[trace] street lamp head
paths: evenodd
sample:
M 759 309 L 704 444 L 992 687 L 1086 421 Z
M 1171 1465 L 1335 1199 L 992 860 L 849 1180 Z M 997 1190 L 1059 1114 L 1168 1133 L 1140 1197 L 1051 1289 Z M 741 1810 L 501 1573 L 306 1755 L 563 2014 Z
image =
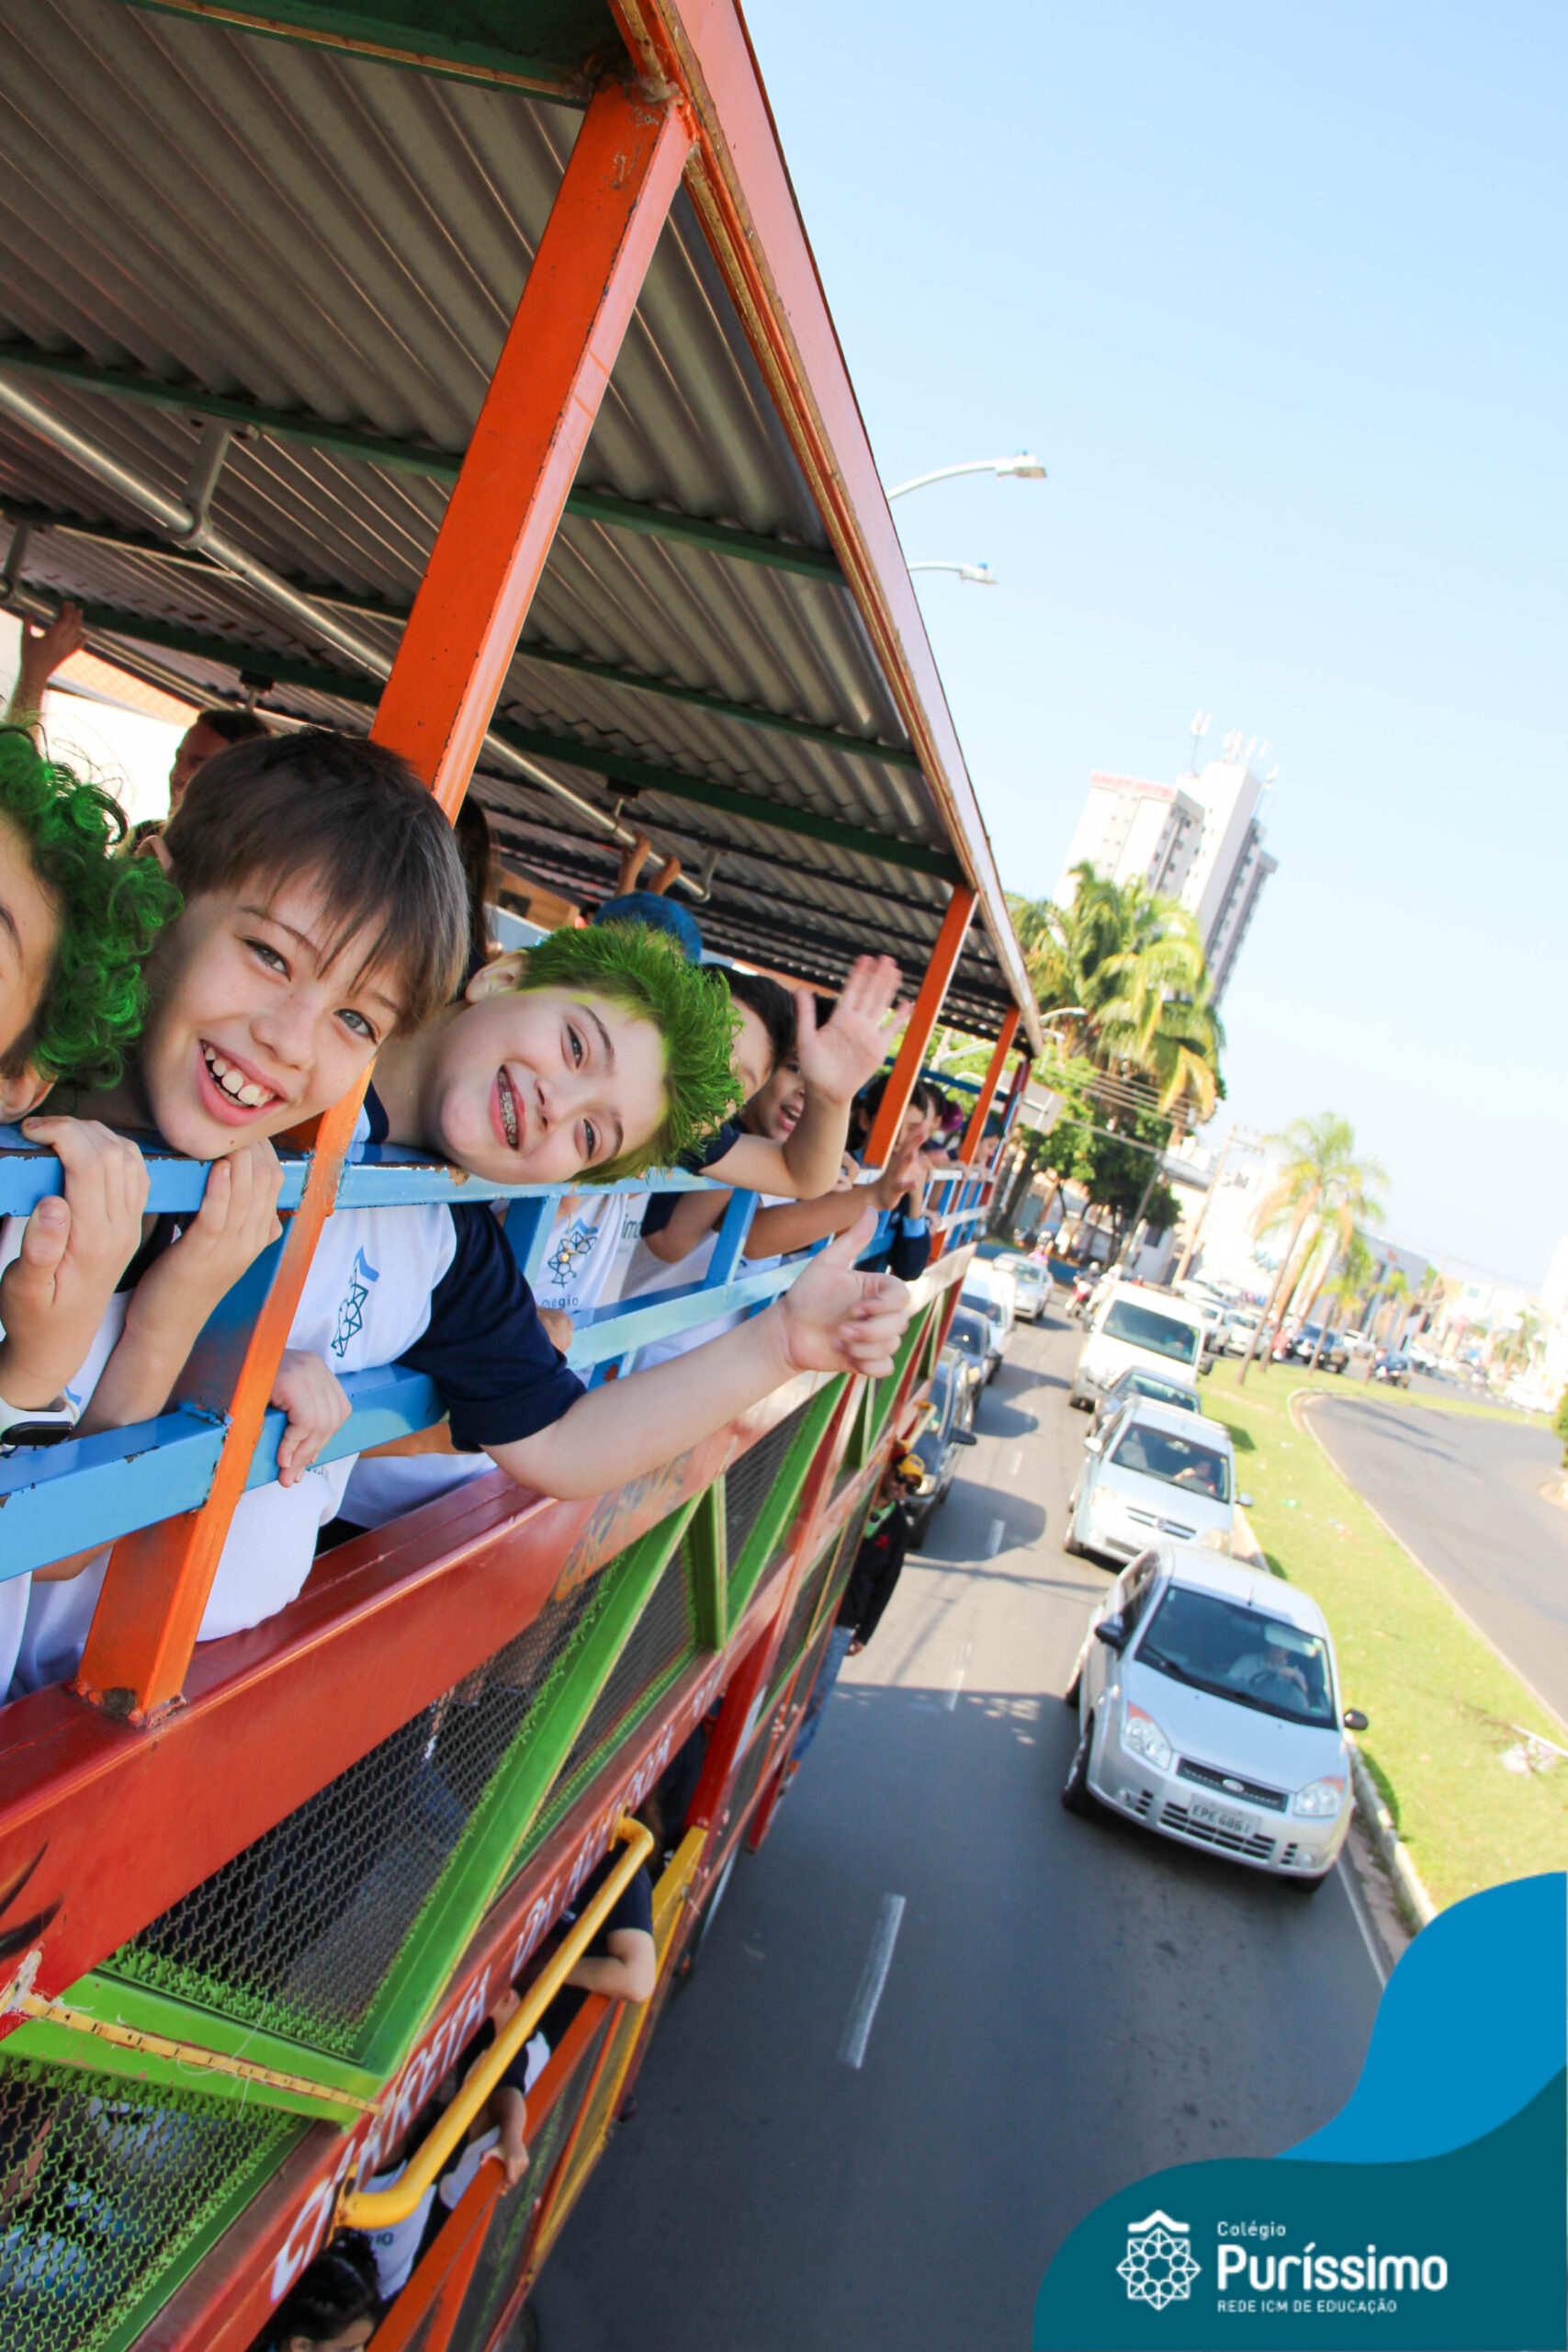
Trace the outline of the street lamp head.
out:
M 997 576 L 987 563 L 964 563 L 952 560 L 920 560 L 910 563 L 908 568 L 910 573 L 924 571 L 942 571 L 954 573 L 963 581 L 976 584 L 998 585 Z
M 1021 452 L 1010 458 L 995 461 L 995 469 L 998 477 L 1010 476 L 1030 480 L 1046 479 L 1046 468 L 1038 458 L 1028 452 Z

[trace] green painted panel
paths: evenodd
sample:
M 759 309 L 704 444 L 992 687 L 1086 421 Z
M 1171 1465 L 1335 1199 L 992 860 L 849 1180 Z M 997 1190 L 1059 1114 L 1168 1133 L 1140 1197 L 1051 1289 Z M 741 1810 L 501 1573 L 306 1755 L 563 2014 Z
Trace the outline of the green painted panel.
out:
M 105 2017 L 132 2030 L 244 2059 L 250 2064 L 321 2083 L 328 2095 L 333 2086 L 372 2101 L 381 2090 L 381 2079 L 366 2070 L 130 1981 L 87 1975 L 62 1996 L 69 2007 Z M 6 2052 L 138 2081 L 188 2088 L 197 2081 L 207 2096 L 351 2125 L 362 2111 L 358 2106 L 299 2094 L 219 2073 L 198 2073 L 177 2060 L 113 2045 L 69 2027 L 37 2018 L 26 2021 L 6 2041 Z
M 716 1484 L 704 1492 L 687 1532 L 687 1547 L 693 1572 L 693 1598 L 695 1635 L 700 1647 L 716 1652 L 724 1647 L 728 1632 L 727 1540 L 721 1491 Z

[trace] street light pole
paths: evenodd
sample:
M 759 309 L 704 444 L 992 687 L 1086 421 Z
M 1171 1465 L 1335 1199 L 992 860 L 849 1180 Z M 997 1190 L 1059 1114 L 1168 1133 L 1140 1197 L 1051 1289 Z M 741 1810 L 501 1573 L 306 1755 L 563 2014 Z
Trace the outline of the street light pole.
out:
M 912 479 L 888 491 L 886 494 L 890 502 L 937 481 L 972 474 L 993 473 L 998 478 L 1010 477 L 1028 480 L 1046 479 L 1046 470 L 1042 461 L 1029 452 L 1021 452 L 1010 458 L 965 462 L 937 469 Z
M 943 560 L 920 560 L 909 564 L 908 568 L 911 573 L 918 571 L 945 571 L 956 573 L 963 581 L 983 585 L 998 585 L 997 577 L 986 562 L 971 564 Z

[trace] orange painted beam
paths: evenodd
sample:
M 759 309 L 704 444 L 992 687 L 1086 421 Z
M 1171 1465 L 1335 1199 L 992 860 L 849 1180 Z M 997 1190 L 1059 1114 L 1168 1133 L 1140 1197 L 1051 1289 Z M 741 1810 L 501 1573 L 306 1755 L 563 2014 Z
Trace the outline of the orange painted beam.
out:
M 954 887 L 868 1140 L 864 1158 L 872 1166 L 885 1163 L 901 1125 L 933 1034 L 976 906 L 976 893 L 964 885 Z
M 987 1072 L 964 1131 L 957 1156 L 961 1162 L 967 1165 L 973 1161 L 980 1141 L 1008 1055 L 1011 1051 L 1019 1024 L 1019 1012 L 1013 1007 L 1005 1017 Z
M 629 46 L 645 74 L 682 94 L 696 123 L 697 143 L 687 182 L 694 207 L 749 336 L 960 857 L 981 899 L 987 928 L 1034 1048 L 1043 1049 L 1038 1009 L 919 607 L 787 169 L 741 8 L 734 0 L 611 0 Z
M 687 154 L 691 139 L 673 100 L 650 103 L 607 85 L 589 105 L 400 642 L 372 733 L 408 759 L 452 815 L 459 806 Z M 234 1510 L 242 1495 L 277 1366 L 322 1226 L 333 1208 L 364 1086 L 322 1118 L 300 1207 L 292 1219 L 270 1293 L 249 1335 L 235 1381 L 224 1448 L 205 1509 L 120 1540 L 115 1552 L 74 1689 L 139 1728 L 178 1698 Z
M 612 83 L 600 89 L 587 110 L 407 625 L 397 663 L 382 696 L 374 733 L 425 775 L 449 811 L 459 804 L 487 729 L 688 153 L 691 137 L 673 101 L 649 102 Z

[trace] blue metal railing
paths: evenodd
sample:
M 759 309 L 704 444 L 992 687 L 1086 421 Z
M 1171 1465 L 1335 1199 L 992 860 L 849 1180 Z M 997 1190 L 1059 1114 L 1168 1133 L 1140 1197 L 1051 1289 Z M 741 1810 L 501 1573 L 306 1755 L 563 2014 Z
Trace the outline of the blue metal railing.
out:
M 179 1404 L 152 1421 L 52 1446 L 0 1453 L 0 1583 L 202 1505 L 208 1497 L 227 1431 L 226 1416 Z M 800 1258 L 749 1274 L 740 1271 L 744 1245 L 759 1202 L 753 1192 L 733 1191 L 703 1279 L 592 1310 L 578 1319 L 567 1362 L 592 1382 L 602 1379 L 641 1347 L 735 1313 L 756 1311 L 790 1286 L 800 1270 Z M 582 1186 L 499 1186 L 401 1148 L 370 1146 L 344 1164 L 336 1196 L 336 1208 L 507 1201 L 506 1235 L 527 1279 L 536 1283 L 558 1202 Z M 424 1430 L 443 1418 L 443 1403 L 429 1378 L 394 1365 L 344 1376 L 354 1412 L 317 1458 L 322 1464 Z M 17 1129 L 0 1126 L 0 1215 L 23 1215 L 63 1184 L 59 1160 L 28 1146 Z M 150 1170 L 150 1212 L 189 1215 L 199 1205 L 208 1170 L 150 1136 L 141 1140 Z M 955 1247 L 983 1216 L 983 1179 L 964 1170 L 931 1180 L 931 1229 Z M 286 1416 L 273 1409 L 266 1414 L 246 1485 L 272 1483 Z M 710 1180 L 670 1170 L 595 1191 L 716 1190 Z M 279 1148 L 286 1170 L 281 1209 L 299 1206 L 310 1154 Z

